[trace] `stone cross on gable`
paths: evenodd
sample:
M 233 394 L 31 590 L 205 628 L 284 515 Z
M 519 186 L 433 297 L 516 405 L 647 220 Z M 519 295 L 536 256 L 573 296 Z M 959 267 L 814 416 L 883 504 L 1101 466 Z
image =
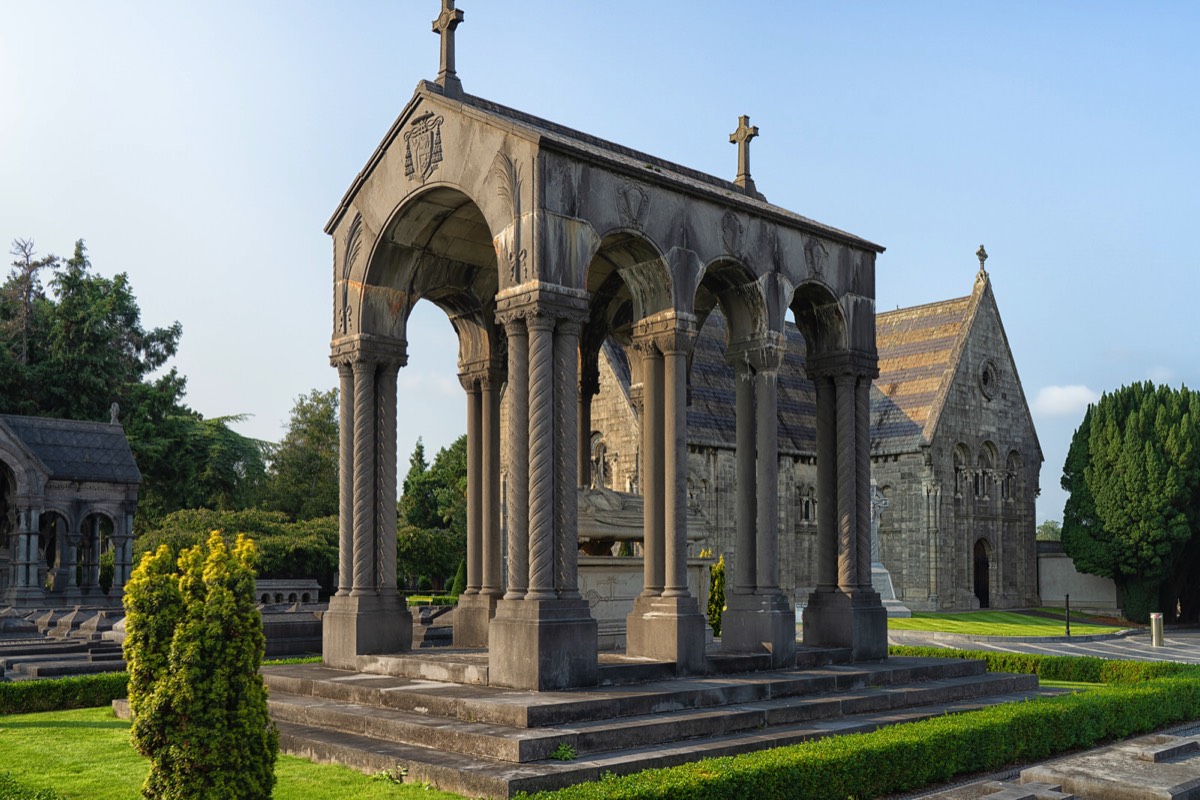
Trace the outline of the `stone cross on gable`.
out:
M 441 36 L 440 69 L 435 83 L 442 88 L 448 96 L 460 96 L 462 92 L 462 85 L 455 71 L 455 29 L 463 21 L 464 15 L 463 11 L 455 9 L 455 0 L 442 0 L 442 10 L 440 16 L 432 22 L 432 31 Z
M 739 120 L 739 126 L 729 137 L 730 142 L 738 145 L 738 172 L 734 182 L 748 195 L 760 197 L 750 173 L 749 142 L 760 134 L 757 126 L 749 126 L 749 115 L 740 115 Z
M 986 277 L 988 274 L 985 267 L 985 263 L 988 257 L 988 255 L 982 243 L 976 253 L 980 266 L 978 276 L 980 278 Z

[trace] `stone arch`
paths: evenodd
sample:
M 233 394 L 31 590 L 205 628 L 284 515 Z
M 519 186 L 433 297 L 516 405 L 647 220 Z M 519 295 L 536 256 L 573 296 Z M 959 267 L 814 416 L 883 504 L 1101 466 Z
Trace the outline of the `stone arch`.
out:
M 969 490 L 974 491 L 970 476 L 974 473 L 972 466 L 973 459 L 969 448 L 964 442 L 960 442 L 955 445 L 953 453 L 953 462 L 955 477 L 955 498 L 960 498 Z
M 1009 452 L 1006 461 L 1006 467 L 1003 477 L 1002 493 L 1003 499 L 1010 501 L 1015 500 L 1021 486 L 1022 460 L 1020 452 L 1014 449 Z
M 0 459 L 0 550 L 6 550 L 10 548 L 10 543 L 15 541 L 15 537 L 18 532 L 19 524 L 17 497 L 18 493 L 16 473 L 6 460 Z
M 461 336 L 469 321 L 486 328 L 491 323 L 500 279 L 494 238 L 479 205 L 460 190 L 445 185 L 431 187 L 406 199 L 395 211 L 378 238 L 368 258 L 354 298 L 353 280 L 342 283 L 350 319 L 342 329 L 407 342 L 407 322 L 416 304 L 421 298 L 431 301 L 446 313 Z
M 977 460 L 977 467 L 974 486 L 976 498 L 990 499 L 992 492 L 992 485 L 994 478 L 998 456 L 996 446 L 990 441 L 984 441 L 980 448 Z
M 806 344 L 807 357 L 810 361 L 847 352 L 850 346 L 844 312 L 837 298 L 824 283 L 813 280 L 802 283 L 795 291 L 789 305 Z
M 719 307 L 726 321 L 726 347 L 764 337 L 769 327 L 769 317 L 766 301 L 757 278 L 752 271 L 741 262 L 726 258 L 722 258 L 706 266 L 698 285 L 693 303 L 699 327 L 703 326 L 705 320 L 712 311 Z

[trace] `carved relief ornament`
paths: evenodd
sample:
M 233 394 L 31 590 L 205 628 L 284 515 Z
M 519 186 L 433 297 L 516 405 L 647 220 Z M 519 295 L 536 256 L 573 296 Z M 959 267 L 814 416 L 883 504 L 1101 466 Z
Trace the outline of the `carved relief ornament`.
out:
M 441 129 L 444 118 L 429 112 L 412 119 L 409 130 L 404 133 L 405 147 L 405 174 L 408 179 L 417 179 L 423 185 L 443 160 Z

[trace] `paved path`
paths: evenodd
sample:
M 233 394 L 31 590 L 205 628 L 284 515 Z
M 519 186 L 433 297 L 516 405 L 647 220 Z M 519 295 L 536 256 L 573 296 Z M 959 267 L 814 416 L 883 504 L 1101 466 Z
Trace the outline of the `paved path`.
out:
M 1032 641 L 1012 642 L 997 641 L 995 636 L 988 641 L 976 641 L 969 645 L 970 649 L 1051 655 L 1092 656 L 1109 659 L 1152 661 L 1172 661 L 1185 663 L 1200 664 L 1200 630 L 1196 629 L 1167 630 L 1164 639 L 1164 646 L 1159 648 L 1151 647 L 1149 632 L 1124 637 L 1075 643 L 1071 642 L 1036 642 Z M 931 638 L 927 645 L 959 648 Z M 906 635 L 907 643 L 912 643 Z M 916 632 L 905 632 L 910 635 Z

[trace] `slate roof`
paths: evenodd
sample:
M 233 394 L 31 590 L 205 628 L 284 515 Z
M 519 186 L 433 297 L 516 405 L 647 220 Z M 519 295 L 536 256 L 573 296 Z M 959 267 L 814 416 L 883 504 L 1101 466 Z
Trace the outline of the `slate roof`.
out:
M 876 315 L 880 375 L 875 381 L 871 395 L 871 448 L 874 453 L 910 452 L 932 437 L 944 389 L 952 379 L 961 340 L 966 336 L 976 295 L 944 301 Z M 688 418 L 688 444 L 734 449 L 736 440 L 734 372 L 725 359 L 725 322 L 718 308 L 708 317 L 701 329 L 693 355 L 690 376 Z M 779 445 L 782 454 L 815 455 L 815 389 L 804 370 L 806 346 L 798 329 L 789 322 L 786 331 L 787 350 L 778 381 Z M 616 373 L 628 395 L 628 367 Z M 611 362 L 615 346 L 605 344 Z
M 0 415 L 0 423 L 7 427 L 49 469 L 52 479 L 130 484 L 141 484 L 142 478 L 121 425 L 104 423 L 11 415 Z

